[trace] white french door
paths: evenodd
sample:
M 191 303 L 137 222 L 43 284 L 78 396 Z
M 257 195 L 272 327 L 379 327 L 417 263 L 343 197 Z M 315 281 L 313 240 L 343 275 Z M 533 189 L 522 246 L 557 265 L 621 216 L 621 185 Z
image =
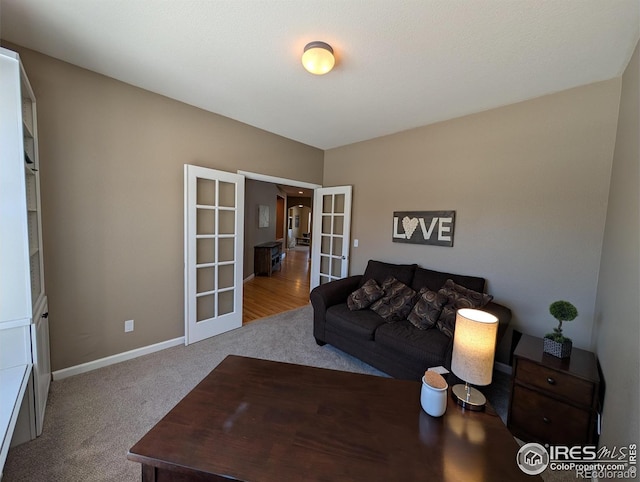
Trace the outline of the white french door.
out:
M 32 353 L 36 415 L 35 420 L 37 437 L 42 434 L 44 419 L 51 379 L 50 351 L 49 340 L 49 316 L 46 296 L 43 301 L 34 312 L 34 319 L 31 325 Z
M 316 189 L 314 193 L 313 225 L 312 234 L 312 256 L 310 285 L 311 289 L 333 280 L 346 277 L 348 273 L 352 192 L 352 186 L 338 186 L 340 187 L 322 188 Z
M 185 187 L 185 345 L 237 328 L 242 327 L 242 295 L 244 216 L 244 176 L 185 164 L 184 182 Z

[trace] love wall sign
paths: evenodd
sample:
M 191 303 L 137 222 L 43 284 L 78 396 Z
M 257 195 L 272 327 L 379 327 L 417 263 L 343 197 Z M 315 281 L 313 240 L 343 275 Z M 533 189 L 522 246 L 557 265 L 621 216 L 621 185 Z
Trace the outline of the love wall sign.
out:
M 408 212 L 393 212 L 393 242 L 433 245 L 452 247 L 453 243 L 455 220 L 455 211 L 412 211 Z

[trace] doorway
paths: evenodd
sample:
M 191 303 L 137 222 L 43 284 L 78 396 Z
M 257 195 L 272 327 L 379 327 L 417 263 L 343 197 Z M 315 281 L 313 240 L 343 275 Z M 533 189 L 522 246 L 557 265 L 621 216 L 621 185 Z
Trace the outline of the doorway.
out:
M 287 247 L 290 248 L 298 246 L 304 246 L 309 247 L 311 240 L 311 208 L 302 204 L 296 204 L 288 209 L 288 220 L 289 238 Z
M 316 212 L 313 216 L 303 210 L 297 216 L 293 210 L 291 229 L 298 228 L 300 246 L 293 246 L 294 251 L 287 262 L 277 263 L 281 258 L 277 256 L 271 258 L 273 269 L 280 265 L 286 267 L 300 259 L 300 251 L 304 261 L 285 273 L 281 267 L 279 285 L 269 284 L 269 279 L 251 276 L 250 281 L 255 280 L 254 301 L 262 308 L 269 306 L 269 312 L 260 311 L 254 318 L 260 318 L 309 304 L 311 281 L 315 286 L 324 280 L 346 276 L 349 250 L 339 249 L 340 244 L 348 246 L 349 235 L 350 199 L 336 190 L 348 189 L 350 195 L 350 187 L 323 188 L 319 185 L 240 171 L 236 174 L 185 164 L 184 183 L 185 235 L 185 345 L 243 325 L 244 311 L 245 278 L 243 268 L 247 249 L 251 250 L 249 259 L 254 260 L 255 243 L 247 244 L 246 227 L 271 228 L 263 233 L 272 240 L 269 244 L 275 244 L 277 226 L 284 228 L 291 199 L 286 196 L 271 196 L 265 203 L 247 206 L 245 185 L 250 179 L 273 184 L 273 189 L 300 189 L 295 193 L 299 195 L 308 190 Z M 276 214 L 276 206 L 280 206 L 281 219 Z M 318 233 L 312 234 L 314 224 L 318 226 Z M 312 246 L 313 257 L 309 261 L 309 251 Z M 297 238 L 287 233 L 284 239 Z M 299 274 L 290 277 L 291 272 Z
M 309 248 L 295 247 L 287 250 L 286 257 L 282 260 L 280 268 L 273 272 L 271 276 L 256 276 L 244 283 L 243 298 L 243 325 L 261 318 L 277 314 L 304 306 L 309 303 L 310 279 Z
M 271 177 L 252 173 L 238 172 L 246 176 L 245 205 L 245 265 L 243 294 L 243 324 L 261 318 L 304 306 L 309 303 L 310 255 L 311 223 L 309 217 L 311 212 L 314 190 L 320 186 L 292 180 Z M 254 245 L 277 240 L 282 243 L 283 258 L 279 269 L 275 269 L 270 276 L 254 276 Z M 271 222 L 268 226 L 258 227 L 256 216 L 260 205 L 268 206 L 271 211 Z

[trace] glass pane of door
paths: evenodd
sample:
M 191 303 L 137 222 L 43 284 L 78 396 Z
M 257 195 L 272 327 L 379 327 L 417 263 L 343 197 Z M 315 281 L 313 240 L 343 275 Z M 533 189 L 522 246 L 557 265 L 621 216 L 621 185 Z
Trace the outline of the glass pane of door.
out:
M 348 270 L 349 236 L 351 208 L 351 186 L 340 186 L 342 187 L 317 189 L 315 194 L 313 215 L 314 217 L 313 224 L 321 229 L 314 230 L 312 246 L 312 259 L 311 288 L 324 283 L 347 276 Z

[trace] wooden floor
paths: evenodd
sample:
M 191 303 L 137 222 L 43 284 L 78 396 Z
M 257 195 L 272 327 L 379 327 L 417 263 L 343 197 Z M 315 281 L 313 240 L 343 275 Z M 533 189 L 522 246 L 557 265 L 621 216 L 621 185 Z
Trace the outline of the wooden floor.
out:
M 286 257 L 282 261 L 280 270 L 274 272 L 271 277 L 265 276 L 257 276 L 244 284 L 243 309 L 243 324 L 268 316 L 300 307 L 309 303 L 310 277 L 309 248 L 300 246 L 293 249 L 286 250 Z

